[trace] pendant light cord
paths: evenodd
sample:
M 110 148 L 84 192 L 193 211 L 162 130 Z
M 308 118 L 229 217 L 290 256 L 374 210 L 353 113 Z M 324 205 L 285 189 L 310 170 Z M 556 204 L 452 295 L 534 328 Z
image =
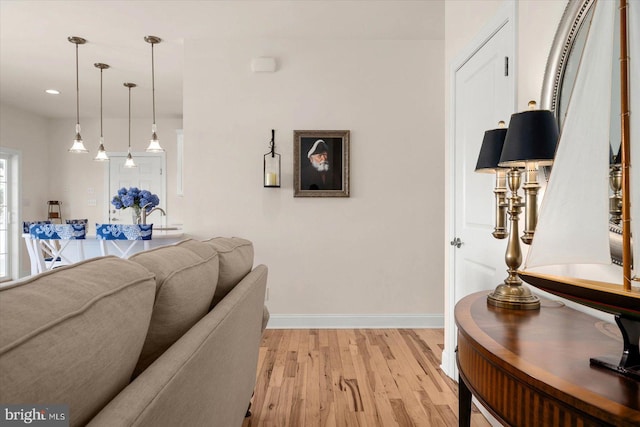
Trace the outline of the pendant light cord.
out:
M 129 116 L 128 140 L 128 150 L 130 154 L 131 142 L 131 87 L 129 87 L 129 113 L 128 118 Z
M 79 77 L 78 56 L 78 43 L 75 43 L 76 47 L 76 91 L 77 97 L 76 96 L 77 117 L 77 123 L 79 126 Z
M 100 137 L 103 138 L 103 68 L 100 68 Z
M 152 49 L 152 94 L 153 114 L 153 122 L 154 126 L 156 124 L 155 111 L 155 79 L 154 58 L 154 44 L 156 43 L 151 43 Z

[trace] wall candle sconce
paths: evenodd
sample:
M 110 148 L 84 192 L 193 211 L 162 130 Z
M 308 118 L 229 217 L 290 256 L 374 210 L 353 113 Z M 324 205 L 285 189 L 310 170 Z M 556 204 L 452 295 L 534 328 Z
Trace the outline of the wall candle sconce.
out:
M 519 237 L 519 215 L 524 206 L 526 214 L 523 240 L 526 244 L 532 240 L 537 220 L 537 195 L 539 186 L 537 179 L 538 167 L 552 164 L 557 144 L 559 132 L 556 120 L 552 112 L 547 110 L 535 110 L 535 102 L 531 101 L 529 105 L 530 110 L 512 115 L 497 166 L 509 168 L 506 179 L 509 187 L 508 208 L 510 230 L 505 257 L 505 262 L 508 268 L 508 277 L 487 296 L 487 303 L 493 306 L 512 309 L 540 309 L 540 301 L 522 282 L 516 273 L 522 262 L 522 255 Z M 518 194 L 521 182 L 521 174 L 525 171 L 525 202 Z
M 280 183 L 281 169 L 280 154 L 275 152 L 275 144 L 274 142 L 275 130 L 272 129 L 272 137 L 270 141 L 270 151 L 263 156 L 264 187 L 273 188 L 280 188 Z
M 497 176 L 494 190 L 495 198 L 495 223 L 493 235 L 496 239 L 503 239 L 507 237 L 506 222 L 508 204 L 506 200 L 507 191 L 506 184 L 506 173 L 507 169 L 499 167 L 498 164 L 504 143 L 505 138 L 507 131 L 504 121 L 500 121 L 497 129 L 489 130 L 485 132 L 475 171 L 482 173 L 493 173 Z

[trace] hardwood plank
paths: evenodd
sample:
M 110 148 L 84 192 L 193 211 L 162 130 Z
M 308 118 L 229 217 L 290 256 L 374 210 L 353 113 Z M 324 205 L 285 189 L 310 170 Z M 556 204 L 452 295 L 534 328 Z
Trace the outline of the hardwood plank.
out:
M 404 402 L 400 399 L 391 399 L 390 402 L 395 418 L 397 422 L 400 427 L 404 427 L 415 426 L 413 422 L 411 417 L 406 410 Z
M 283 334 L 280 340 L 279 347 L 275 350 L 276 356 L 273 366 L 271 377 L 271 381 L 270 386 L 281 387 L 284 376 L 285 364 L 287 355 L 284 349 L 288 348 L 290 342 L 293 334 Z
M 403 427 L 457 426 L 457 384 L 441 372 L 440 357 L 444 339 L 443 329 L 344 329 L 337 330 L 297 329 L 293 330 L 266 330 L 261 345 L 258 359 L 257 380 L 252 406 L 253 415 L 245 420 L 242 427 Z M 471 419 L 473 427 L 486 427 L 491 426 L 474 406 Z
M 307 376 L 306 393 L 304 405 L 306 426 L 312 427 L 321 425 L 320 420 L 320 393 L 319 370 L 319 352 L 316 350 L 309 350 L 306 366 Z M 309 341 L 312 347 L 314 347 L 316 342 L 317 334 L 314 336 L 310 336 L 311 340 Z
M 330 418 L 332 415 L 331 410 L 333 406 L 334 397 L 333 388 L 333 383 L 329 353 L 330 351 L 328 346 L 323 346 L 320 346 L 318 361 L 318 371 L 319 379 L 318 383 L 320 390 L 319 396 L 320 402 L 320 426 L 326 426 L 331 424 Z M 333 415 L 333 423 L 335 420 L 335 415 Z M 319 343 L 323 343 L 321 339 Z

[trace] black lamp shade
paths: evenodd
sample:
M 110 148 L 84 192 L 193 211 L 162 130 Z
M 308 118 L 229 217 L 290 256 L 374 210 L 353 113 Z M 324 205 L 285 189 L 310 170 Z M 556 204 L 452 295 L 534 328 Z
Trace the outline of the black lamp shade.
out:
M 503 167 L 524 167 L 526 162 L 536 162 L 540 165 L 549 165 L 553 163 L 559 135 L 558 127 L 553 113 L 548 110 L 530 110 L 512 114 L 499 163 Z
M 490 173 L 494 173 L 498 166 L 505 139 L 507 132 L 507 128 L 499 128 L 485 131 L 483 140 L 475 170 L 475 172 Z

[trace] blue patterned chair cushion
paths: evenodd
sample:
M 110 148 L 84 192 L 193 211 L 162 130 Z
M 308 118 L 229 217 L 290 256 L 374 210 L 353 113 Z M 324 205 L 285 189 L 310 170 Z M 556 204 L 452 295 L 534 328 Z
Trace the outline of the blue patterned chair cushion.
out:
M 152 230 L 153 224 L 141 225 L 143 224 L 96 224 L 96 238 L 99 240 L 152 240 Z
M 32 238 L 44 240 L 74 240 L 85 239 L 86 235 L 86 228 L 85 224 L 32 224 L 29 228 L 29 232 Z
M 52 222 L 48 220 L 44 220 L 42 221 L 23 221 L 23 233 L 25 234 L 29 234 L 30 232 L 30 226 L 34 224 L 49 224 Z

